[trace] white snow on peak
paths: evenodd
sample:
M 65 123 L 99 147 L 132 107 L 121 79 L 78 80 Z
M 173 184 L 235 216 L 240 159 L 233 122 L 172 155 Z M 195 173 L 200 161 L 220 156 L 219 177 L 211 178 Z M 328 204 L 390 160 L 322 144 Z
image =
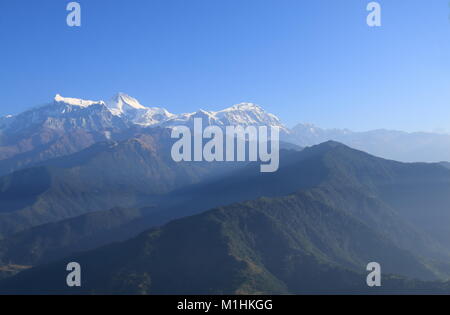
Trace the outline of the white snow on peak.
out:
M 57 94 L 54 99 L 56 101 L 55 102 L 68 104 L 69 105 L 84 107 L 88 107 L 95 104 L 101 104 L 104 102 L 100 101 L 96 101 L 86 100 L 74 98 L 70 98 L 64 97 L 59 94 Z
M 158 126 L 172 128 L 179 125 L 191 126 L 195 118 L 202 118 L 205 124 L 223 126 L 239 125 L 246 126 L 277 126 L 286 131 L 287 129 L 276 116 L 267 112 L 259 106 L 253 103 L 241 103 L 219 111 L 215 111 L 199 110 L 195 112 L 188 113 L 174 114 L 161 107 L 147 107 L 143 105 L 135 98 L 123 93 L 118 93 L 109 101 L 95 101 L 64 97 L 57 93 L 54 99 L 55 103 L 60 103 L 66 105 L 71 105 L 86 108 L 95 104 L 103 104 L 114 115 L 134 124 L 147 127 L 153 127 Z M 49 115 L 49 112 L 42 111 L 34 113 L 33 115 L 42 116 Z M 1 126 L 6 124 L 6 118 L 0 118 Z M 65 114 L 67 109 L 63 109 L 59 114 Z M 46 110 L 55 110 L 51 107 Z
M 147 126 L 151 126 L 159 124 L 162 122 L 172 118 L 175 116 L 163 108 L 155 107 L 147 107 L 141 104 L 137 99 L 130 96 L 124 93 L 118 93 L 108 102 L 106 104 L 108 108 L 112 113 L 114 115 L 118 116 L 125 117 L 134 123 L 140 125 Z
M 240 103 L 228 108 L 221 111 L 220 112 L 239 111 L 264 111 L 261 107 L 253 103 Z
M 14 116 L 12 115 L 5 115 L 7 116 L 0 117 L 0 130 L 4 129 L 6 127 L 10 124 L 13 119 Z
M 222 126 L 230 126 L 234 125 L 249 126 L 276 126 L 281 128 L 279 129 L 288 132 L 288 129 L 280 122 L 279 118 L 272 114 L 268 113 L 258 105 L 251 103 L 241 103 L 219 111 L 212 111 L 200 110 L 196 112 L 174 115 L 169 119 L 158 124 L 158 125 L 171 128 L 182 125 L 192 126 L 194 118 L 202 118 L 204 124 Z
M 116 115 L 121 115 L 128 111 L 137 110 L 146 110 L 147 108 L 141 104 L 138 100 L 124 93 L 119 93 L 113 97 L 110 101 L 106 103 L 109 109 Z
M 279 118 L 272 114 L 266 112 L 264 109 L 257 105 L 252 103 L 241 103 L 225 109 L 214 113 L 214 116 L 219 120 L 225 125 L 264 125 L 277 126 L 284 130 L 287 130 L 282 124 L 279 119 Z
M 139 125 L 146 126 L 154 126 L 171 119 L 177 116 L 167 111 L 166 109 L 157 107 L 153 107 L 151 108 L 146 108 L 145 110 L 141 110 L 141 112 L 132 119 L 134 123 Z

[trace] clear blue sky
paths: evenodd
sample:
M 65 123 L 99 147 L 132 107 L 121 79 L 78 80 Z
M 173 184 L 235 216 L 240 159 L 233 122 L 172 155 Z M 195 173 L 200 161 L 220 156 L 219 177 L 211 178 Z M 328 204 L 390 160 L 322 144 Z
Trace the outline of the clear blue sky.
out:
M 136 96 L 145 106 L 163 106 L 176 113 L 194 111 L 200 108 L 217 110 L 240 102 L 255 102 L 277 115 L 289 126 L 299 122 L 311 122 L 323 127 L 345 127 L 357 130 L 380 128 L 400 129 L 409 131 L 420 130 L 450 129 L 450 0 L 381 0 L 383 19 L 381 28 L 373 29 L 366 25 L 366 0 L 79 0 L 82 7 L 82 28 L 69 28 L 66 24 L 66 6 L 69 0 L 1 0 L 0 5 L 0 115 L 15 114 L 32 106 L 48 102 L 57 93 L 67 96 L 91 99 L 105 99 L 120 91 Z

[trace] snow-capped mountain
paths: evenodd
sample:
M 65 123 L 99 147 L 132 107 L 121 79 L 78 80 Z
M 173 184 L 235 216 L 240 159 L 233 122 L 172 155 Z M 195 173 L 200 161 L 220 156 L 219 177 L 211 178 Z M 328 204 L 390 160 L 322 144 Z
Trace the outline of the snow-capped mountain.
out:
M 281 123 L 279 118 L 272 114 L 266 112 L 259 106 L 255 104 L 249 103 L 242 103 L 215 113 L 215 116 L 225 125 L 254 125 L 265 124 L 267 125 L 283 127 L 282 123 Z
M 166 121 L 162 121 L 159 125 L 165 127 L 173 127 L 181 125 L 185 125 L 191 127 L 193 126 L 194 119 L 201 118 L 204 125 L 216 125 L 221 127 L 238 125 L 241 126 L 268 126 L 279 127 L 282 133 L 288 134 L 289 130 L 282 124 L 279 118 L 272 114 L 268 113 L 263 109 L 257 105 L 250 103 L 241 103 L 220 111 L 210 111 L 202 110 L 192 113 L 176 115 Z
M 113 99 L 105 103 L 114 115 L 122 117 L 135 124 L 148 127 L 162 127 L 169 128 L 182 125 L 192 126 L 195 118 L 202 118 L 205 125 L 212 125 L 225 126 L 230 125 L 253 126 L 258 126 L 262 125 L 269 126 L 277 126 L 288 133 L 288 129 L 284 127 L 278 118 L 274 115 L 266 112 L 260 107 L 254 104 L 248 103 L 242 103 L 220 111 L 210 111 L 202 110 L 192 113 L 173 114 L 163 108 L 155 107 L 144 107 L 138 100 L 123 93 L 118 93 Z
M 53 103 L 32 109 L 16 116 L 3 117 L 0 121 L 0 127 L 3 131 L 7 126 L 14 126 L 15 130 L 22 129 L 32 124 L 39 124 L 47 122 L 49 126 L 55 128 L 67 126 L 80 127 L 91 129 L 100 129 L 113 126 L 112 120 L 122 119 L 123 127 L 132 124 L 147 127 L 165 127 L 169 128 L 181 125 L 192 126 L 194 118 L 203 118 L 205 125 L 226 126 L 230 125 L 253 126 L 276 126 L 286 133 L 290 132 L 275 115 L 268 113 L 258 105 L 250 103 L 241 103 L 220 111 L 211 111 L 201 110 L 191 113 L 174 114 L 163 108 L 157 107 L 147 107 L 141 104 L 137 99 L 123 93 L 119 93 L 108 101 L 95 101 L 64 97 L 59 94 L 55 96 Z M 93 118 L 101 125 L 95 128 Z M 101 117 L 92 117 L 93 115 L 101 113 Z
M 145 106 L 136 99 L 123 93 L 119 93 L 108 101 L 96 101 L 65 97 L 58 94 L 51 103 L 33 108 L 15 116 L 8 115 L 0 118 L 0 174 L 29 166 L 44 160 L 74 153 L 100 141 L 125 139 L 139 133 L 144 133 L 156 127 L 171 128 L 182 125 L 193 128 L 194 118 L 202 118 L 204 126 L 215 125 L 224 127 L 230 125 L 253 126 L 275 126 L 280 128 L 280 139 L 285 142 L 290 142 L 303 147 L 317 144 L 330 140 L 334 140 L 375 155 L 401 161 L 421 161 L 432 162 L 450 160 L 450 135 L 430 133 L 408 133 L 397 131 L 378 130 L 366 132 L 354 132 L 344 129 L 323 129 L 310 124 L 300 124 L 291 129 L 286 128 L 276 116 L 267 112 L 259 106 L 251 103 L 241 103 L 219 111 L 200 110 L 192 113 L 174 114 L 163 108 Z
M 4 135 L 10 135 L 25 134 L 28 132 L 32 132 L 34 128 L 43 128 L 56 131 L 69 131 L 75 129 L 82 129 L 85 131 L 101 131 L 126 128 L 127 124 L 123 120 L 118 118 L 108 109 L 103 101 L 94 101 L 71 98 L 65 98 L 58 94 L 55 97 L 53 102 L 45 105 L 33 108 L 15 116 L 7 116 L 2 119 L 0 125 L 0 132 Z
M 123 93 L 119 93 L 113 97 L 110 101 L 106 103 L 108 107 L 114 115 L 119 115 L 117 116 L 123 115 L 130 112 L 143 111 L 147 109 L 145 106 L 141 105 L 139 101 L 136 99 Z
M 33 108 L 15 116 L 7 116 L 0 119 L 0 175 L 17 169 L 26 167 L 45 160 L 77 152 L 98 142 L 108 140 L 117 136 L 121 138 L 125 131 L 130 128 L 130 124 L 125 120 L 112 114 L 103 101 L 90 101 L 72 98 L 65 98 L 57 94 L 52 103 Z
M 283 125 L 278 117 L 265 111 L 257 105 L 249 103 L 243 103 L 218 111 L 210 111 L 200 110 L 193 113 L 173 114 L 163 108 L 155 107 L 147 107 L 143 105 L 136 99 L 123 93 L 119 93 L 108 101 L 95 101 L 64 97 L 59 94 L 55 96 L 53 103 L 31 109 L 16 116 L 8 116 L 0 119 L 0 130 L 3 134 L 20 132 L 32 126 L 44 126 L 50 129 L 67 131 L 74 128 L 82 128 L 88 131 L 100 131 L 117 128 L 121 129 L 134 125 L 144 127 L 157 127 L 170 128 L 181 125 L 192 126 L 195 118 L 202 118 L 205 125 L 211 125 L 226 126 L 230 125 L 253 126 L 278 126 L 282 133 L 289 133 L 288 129 Z
M 103 105 L 106 104 L 102 101 L 97 101 L 85 100 L 81 99 L 64 97 L 59 94 L 57 94 L 54 99 L 55 104 L 56 103 L 63 104 L 85 108 L 94 105 Z
M 194 113 L 174 114 L 161 107 L 147 107 L 143 105 L 136 99 L 123 93 L 119 93 L 108 101 L 97 101 L 66 97 L 57 94 L 51 103 L 31 109 L 14 116 L 7 116 L 0 118 L 0 174 L 6 173 L 13 170 L 29 166 L 44 160 L 74 153 L 100 141 L 124 139 L 138 133 L 155 127 L 170 128 L 181 125 L 188 126 L 193 126 L 194 118 L 203 118 L 204 125 L 216 125 L 220 126 L 235 125 L 247 126 L 252 125 L 278 126 L 281 130 L 281 136 L 288 134 L 289 130 L 283 126 L 277 117 L 264 111 L 261 107 L 248 103 L 239 104 L 220 111 L 210 111 L 200 110 Z
M 159 124 L 164 121 L 171 119 L 175 116 L 163 108 L 153 107 L 146 107 L 141 104 L 138 100 L 126 94 L 122 93 L 118 93 L 117 95 L 113 97 L 110 101 L 106 102 L 107 107 L 111 111 L 113 115 L 121 117 L 130 121 L 135 124 L 143 126 L 154 126 Z

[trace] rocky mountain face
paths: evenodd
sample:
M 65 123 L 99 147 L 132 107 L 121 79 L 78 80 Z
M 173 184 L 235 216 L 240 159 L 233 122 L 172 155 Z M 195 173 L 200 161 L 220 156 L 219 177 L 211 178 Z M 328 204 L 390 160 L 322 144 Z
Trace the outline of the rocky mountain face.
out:
M 130 124 L 122 119 L 113 115 L 103 102 L 94 102 L 63 98 L 57 95 L 53 103 L 29 110 L 19 115 L 6 118 L 0 126 L 0 174 L 5 174 L 49 159 L 74 153 L 86 148 L 98 142 L 124 137 L 126 132 L 130 128 Z
M 108 101 L 94 101 L 64 97 L 57 95 L 52 103 L 31 109 L 15 116 L 8 115 L 0 118 L 0 174 L 5 174 L 53 158 L 77 152 L 95 143 L 108 140 L 124 140 L 146 128 L 171 128 L 182 125 L 193 128 L 194 119 L 201 118 L 204 126 L 213 125 L 224 127 L 230 125 L 253 126 L 272 126 L 280 128 L 280 139 L 285 142 L 305 147 L 319 144 L 331 140 L 337 141 L 380 157 L 407 162 L 431 162 L 450 161 L 450 135 L 430 133 L 408 133 L 399 131 L 379 130 L 364 132 L 355 132 L 344 129 L 323 129 L 310 124 L 299 124 L 292 128 L 285 127 L 279 118 L 255 104 L 241 103 L 219 111 L 200 110 L 192 113 L 174 114 L 163 108 L 143 106 L 137 99 L 123 93 L 119 93 Z
M 181 125 L 193 127 L 194 118 L 202 118 L 205 126 L 209 125 L 274 126 L 280 127 L 282 134 L 287 135 L 289 131 L 284 127 L 276 116 L 265 112 L 262 108 L 253 104 L 240 104 L 218 112 L 199 111 L 195 113 L 175 115 L 162 108 L 151 108 L 141 105 L 138 100 L 120 92 L 108 102 L 67 98 L 57 95 L 52 103 L 29 110 L 16 116 L 9 116 L 0 118 L 0 174 L 6 174 L 13 171 L 34 165 L 43 161 L 77 152 L 101 141 L 114 140 L 118 141 L 126 139 L 149 128 L 170 128 Z

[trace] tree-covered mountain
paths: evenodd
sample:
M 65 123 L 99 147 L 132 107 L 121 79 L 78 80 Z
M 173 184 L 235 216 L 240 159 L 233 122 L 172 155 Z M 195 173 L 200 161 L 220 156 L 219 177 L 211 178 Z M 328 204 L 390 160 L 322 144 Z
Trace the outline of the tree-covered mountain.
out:
M 404 278 L 388 276 L 398 271 L 413 277 L 434 278 L 431 269 L 409 252 L 399 248 L 369 226 L 338 208 L 331 207 L 308 193 L 299 193 L 287 197 L 265 198 L 219 208 L 199 215 L 178 220 L 146 232 L 126 242 L 114 244 L 25 271 L 0 283 L 0 293 L 50 293 L 69 294 L 73 293 L 106 294 L 289 294 L 318 293 L 392 293 L 421 292 L 446 293 L 450 292 L 447 284 L 436 282 L 408 281 Z M 366 285 L 366 265 L 374 260 L 382 265 L 385 276 L 381 288 L 369 289 Z M 66 284 L 66 265 L 73 261 L 78 262 L 82 269 L 82 288 L 69 288 Z
M 8 266 L 13 263 L 20 266 L 33 266 L 53 261 L 64 257 L 79 251 L 83 251 L 96 248 L 110 243 L 116 241 L 122 241 L 133 237 L 146 229 L 145 226 L 140 227 L 141 218 L 146 215 L 146 212 L 151 212 L 152 208 L 114 208 L 109 210 L 103 211 L 92 212 L 73 218 L 41 225 L 19 232 L 0 241 L 0 266 Z
M 92 211 L 98 211 L 120 206 L 124 207 L 150 205 L 157 199 L 175 189 L 198 182 L 207 177 L 217 175 L 229 168 L 235 167 L 238 163 L 192 163 L 188 162 L 176 163 L 170 156 L 171 140 L 169 129 L 153 129 L 150 131 L 120 142 L 112 141 L 98 143 L 82 151 L 63 157 L 47 161 L 40 165 L 11 173 L 0 178 L 0 235 L 7 235 L 34 226 L 77 216 Z
M 323 275 L 324 270 L 335 270 L 350 279 L 360 279 L 361 266 L 368 260 L 383 261 L 386 271 L 406 277 L 426 279 L 448 279 L 450 274 L 449 257 L 450 247 L 444 236 L 449 233 L 447 211 L 450 188 L 450 171 L 439 164 L 412 163 L 408 164 L 380 159 L 335 142 L 329 142 L 301 151 L 282 151 L 279 172 L 262 174 L 257 165 L 251 165 L 218 177 L 172 191 L 159 200 L 157 205 L 135 219 L 118 222 L 104 233 L 95 231 L 94 225 L 79 234 L 61 232 L 76 226 L 77 218 L 60 222 L 26 231 L 7 238 L 0 244 L 4 254 L 2 258 L 17 257 L 11 263 L 26 263 L 37 264 L 90 248 L 84 240 L 88 239 L 94 244 L 106 244 L 105 235 L 123 235 L 110 240 L 122 240 L 148 228 L 166 223 L 174 219 L 192 215 L 229 204 L 230 213 L 241 214 L 246 218 L 248 209 L 258 214 L 250 216 L 247 223 L 233 226 L 233 231 L 238 235 L 247 233 L 247 225 L 253 224 L 256 230 L 261 221 L 257 216 L 268 217 L 271 225 L 279 224 L 279 215 L 284 214 L 280 229 L 293 236 L 298 234 L 298 241 L 314 254 L 314 266 L 317 259 L 338 269 L 327 267 L 322 270 L 323 264 L 317 264 L 318 270 L 308 270 L 312 274 Z M 186 254 L 179 246 L 165 244 L 167 256 L 161 265 L 168 265 L 182 253 Z M 120 281 L 140 281 L 141 275 L 149 276 L 150 270 L 124 275 Z M 200 242 L 195 256 L 208 255 L 209 247 Z M 120 245 L 123 252 L 136 247 L 136 239 Z M 409 285 L 415 286 L 418 282 L 405 282 L 399 280 L 392 283 L 404 289 Z M 220 226 L 230 224 L 227 216 L 215 216 Z M 67 236 L 67 242 L 52 242 L 51 238 L 59 234 Z M 182 240 L 190 240 L 181 229 L 171 232 Z M 193 274 L 196 265 L 192 263 L 183 270 L 188 274 Z M 176 222 L 189 222 L 206 218 L 201 215 Z M 37 255 L 31 255 L 26 259 L 30 244 L 34 245 Z M 176 223 L 171 223 L 148 234 L 164 231 Z M 363 290 L 352 283 L 346 290 Z M 269 285 L 280 284 L 279 275 L 267 277 L 279 279 Z M 108 221 L 109 212 L 102 213 L 102 220 Z M 207 234 L 204 240 L 213 240 L 215 236 Z M 282 292 L 300 292 L 289 287 Z M 320 283 L 317 277 L 318 284 L 324 291 L 326 282 Z M 305 230 L 308 227 L 319 226 L 318 230 Z M 223 208 L 209 213 L 223 213 Z M 441 285 L 430 284 L 430 288 L 437 288 Z M 228 287 L 222 292 L 235 292 L 232 290 Z M 256 200 L 251 202 L 235 204 L 246 200 Z M 268 226 L 262 225 L 261 231 L 265 231 Z M 364 247 L 363 241 L 373 245 Z M 267 252 L 267 257 L 278 257 Z M 429 208 L 425 202 L 432 199 Z M 297 222 L 295 226 L 290 226 L 289 222 Z M 309 291 L 320 287 L 308 287 Z M 132 259 L 123 264 L 132 264 Z M 111 287 L 100 287 L 109 291 Z M 275 247 L 282 247 L 282 241 Z M 422 283 L 420 288 L 429 286 Z M 252 249 L 259 252 L 262 248 Z M 306 257 L 301 256 L 302 263 Z M 279 237 L 274 234 L 270 238 Z
M 269 197 L 284 196 L 300 190 L 309 190 L 319 187 L 322 200 L 341 203 L 343 208 L 351 214 L 376 226 L 407 247 L 429 254 L 432 250 L 436 257 L 441 256 L 448 257 L 450 245 L 445 237 L 450 231 L 450 177 L 450 171 L 438 164 L 412 163 L 402 163 L 378 158 L 335 142 L 328 142 L 302 151 L 282 151 L 280 168 L 277 172 L 269 174 L 259 173 L 257 165 L 251 165 L 218 179 L 180 189 L 174 192 L 174 199 L 181 200 L 182 206 L 175 205 L 168 211 L 161 211 L 161 215 L 168 220 L 200 212 L 217 206 L 229 204 L 238 201 L 252 200 L 264 196 Z

